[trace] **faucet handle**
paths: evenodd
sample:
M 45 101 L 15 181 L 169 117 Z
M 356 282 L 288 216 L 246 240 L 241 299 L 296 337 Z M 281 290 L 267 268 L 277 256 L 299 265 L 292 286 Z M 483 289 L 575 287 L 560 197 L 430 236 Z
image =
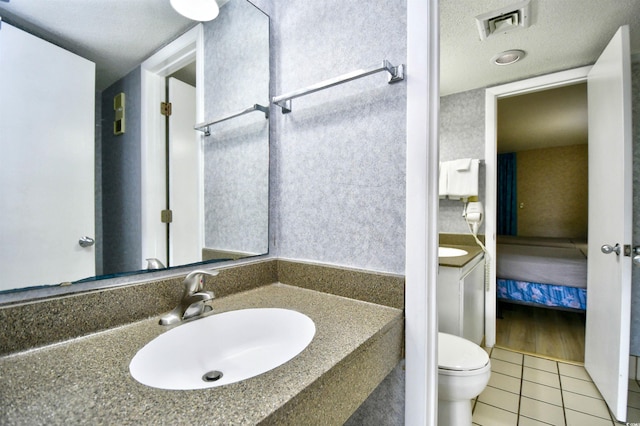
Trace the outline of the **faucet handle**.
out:
M 184 286 L 184 296 L 192 295 L 194 293 L 202 291 L 204 283 L 204 275 L 215 276 L 219 274 L 219 271 L 213 269 L 208 271 L 206 270 L 197 270 L 193 271 L 187 275 L 183 282 Z
M 159 259 L 155 258 L 147 258 L 146 261 L 148 262 L 147 267 L 148 270 L 163 269 L 165 269 L 165 267 L 161 261 Z

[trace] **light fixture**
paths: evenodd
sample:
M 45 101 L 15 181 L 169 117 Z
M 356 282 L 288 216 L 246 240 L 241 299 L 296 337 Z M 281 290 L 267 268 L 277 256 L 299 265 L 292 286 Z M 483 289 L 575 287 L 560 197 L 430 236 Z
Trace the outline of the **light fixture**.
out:
M 219 8 L 216 0 L 170 0 L 171 6 L 180 14 L 190 19 L 197 21 L 210 21 L 216 18 L 219 13 Z
M 498 54 L 491 59 L 491 62 L 497 65 L 509 65 L 514 63 L 518 61 L 523 58 L 527 54 L 522 50 L 507 50 L 509 51 L 502 52 Z

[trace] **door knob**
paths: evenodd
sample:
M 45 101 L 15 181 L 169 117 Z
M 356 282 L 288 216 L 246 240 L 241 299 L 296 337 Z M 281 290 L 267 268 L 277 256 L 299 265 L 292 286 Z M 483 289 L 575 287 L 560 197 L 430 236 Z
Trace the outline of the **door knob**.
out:
M 83 238 L 82 236 L 78 242 L 81 247 L 85 248 L 94 245 L 95 241 L 94 239 L 87 236 L 84 236 Z
M 634 246 L 632 249 L 633 256 L 632 259 L 633 265 L 638 266 L 640 266 L 640 246 Z
M 601 247 L 601 251 L 605 254 L 609 254 L 615 251 L 616 255 L 620 255 L 620 251 L 621 249 L 619 244 L 614 245 L 616 246 L 612 246 L 607 244 L 606 244 Z

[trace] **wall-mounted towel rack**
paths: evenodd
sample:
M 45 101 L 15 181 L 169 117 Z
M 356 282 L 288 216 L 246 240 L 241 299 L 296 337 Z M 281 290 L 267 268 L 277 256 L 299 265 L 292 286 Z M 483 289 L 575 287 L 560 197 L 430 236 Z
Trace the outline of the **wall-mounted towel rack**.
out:
M 210 136 L 210 126 L 231 119 L 251 112 L 258 111 L 265 113 L 265 119 L 269 119 L 269 108 L 258 104 L 255 104 L 250 107 L 216 120 L 206 123 L 195 124 L 194 128 L 195 130 L 203 132 L 205 136 Z
M 272 98 L 272 103 L 281 107 L 283 114 L 291 112 L 291 100 L 309 94 L 363 77 L 383 71 L 389 72 L 388 84 L 395 83 L 404 80 L 404 63 L 397 66 L 391 65 L 389 61 L 383 60 L 381 65 L 377 65 L 367 69 L 361 69 L 330 79 L 323 81 L 312 86 Z

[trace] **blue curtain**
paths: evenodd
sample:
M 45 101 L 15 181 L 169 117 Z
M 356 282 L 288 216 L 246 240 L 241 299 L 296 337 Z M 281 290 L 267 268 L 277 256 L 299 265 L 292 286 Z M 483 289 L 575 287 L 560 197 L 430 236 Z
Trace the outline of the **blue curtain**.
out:
M 516 176 L 516 153 L 506 153 L 504 154 L 498 154 L 497 159 L 497 233 L 500 235 L 517 235 L 517 199 Z

